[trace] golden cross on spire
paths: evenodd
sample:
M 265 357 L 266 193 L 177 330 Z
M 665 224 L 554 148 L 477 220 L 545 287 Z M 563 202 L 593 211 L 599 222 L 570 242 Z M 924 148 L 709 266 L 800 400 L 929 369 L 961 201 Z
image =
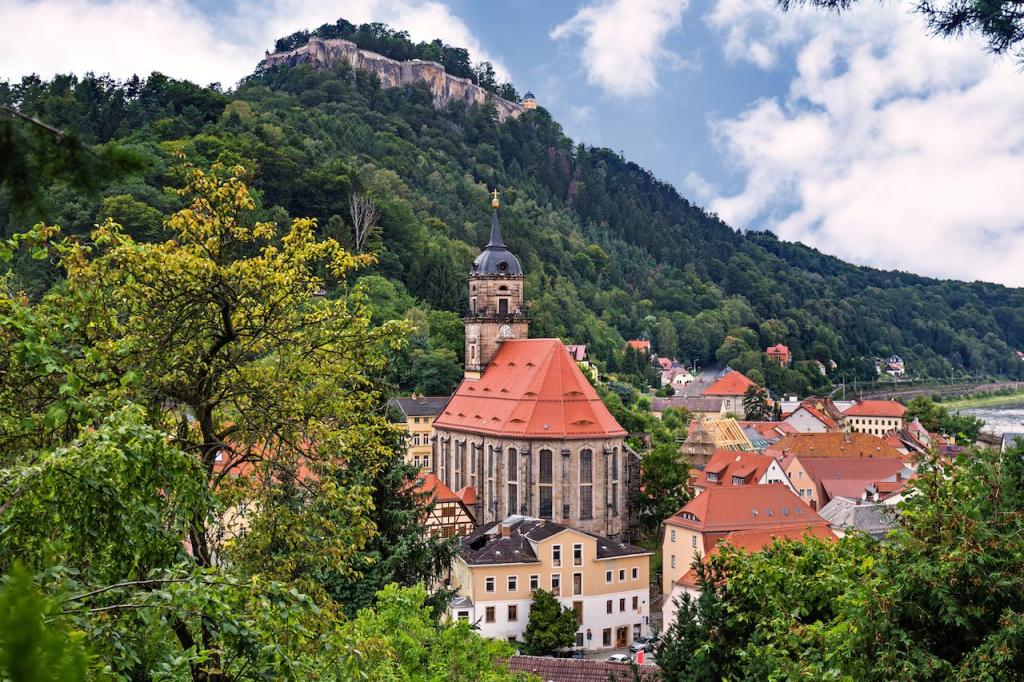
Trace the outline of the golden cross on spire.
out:
M 492 193 L 492 207 L 496 209 L 500 206 L 499 193 L 497 189 L 494 189 Z

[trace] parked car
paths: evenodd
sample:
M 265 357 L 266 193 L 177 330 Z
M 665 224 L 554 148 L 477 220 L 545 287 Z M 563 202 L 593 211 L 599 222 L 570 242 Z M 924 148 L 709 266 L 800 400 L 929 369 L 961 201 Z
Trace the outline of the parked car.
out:
M 585 658 L 584 652 L 581 648 L 573 647 L 568 647 L 557 650 L 551 655 L 556 658 L 581 659 Z
M 634 653 L 641 651 L 652 652 L 656 646 L 660 643 L 660 637 L 656 636 L 648 637 L 640 636 L 633 640 L 629 647 L 630 651 Z
M 607 660 L 608 662 L 617 663 L 631 663 L 633 659 L 630 655 L 626 654 L 612 654 Z

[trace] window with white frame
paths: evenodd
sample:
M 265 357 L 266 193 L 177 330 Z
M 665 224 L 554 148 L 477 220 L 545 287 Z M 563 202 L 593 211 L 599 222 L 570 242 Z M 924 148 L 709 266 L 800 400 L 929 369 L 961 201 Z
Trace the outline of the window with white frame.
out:
M 517 592 L 518 581 L 516 575 L 511 575 L 507 577 L 507 592 Z
M 485 577 L 485 592 L 491 593 L 495 592 L 495 577 Z
M 552 567 L 561 567 L 561 545 L 552 545 Z

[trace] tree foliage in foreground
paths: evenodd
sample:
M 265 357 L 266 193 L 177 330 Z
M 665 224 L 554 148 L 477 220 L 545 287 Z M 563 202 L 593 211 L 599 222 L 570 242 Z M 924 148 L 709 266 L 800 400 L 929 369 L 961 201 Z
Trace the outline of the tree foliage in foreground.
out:
M 937 35 L 956 38 L 966 33 L 976 33 L 984 38 L 990 51 L 996 54 L 1015 53 L 1018 59 L 1024 60 L 1024 50 L 1020 47 L 1024 38 L 1024 4 L 1017 0 L 919 0 L 914 3 L 914 11 L 924 16 L 930 29 Z M 785 11 L 794 5 L 807 4 L 820 8 L 840 12 L 849 11 L 858 0 L 779 0 L 780 5 Z
M 405 329 L 399 322 L 373 325 L 363 297 L 347 288 L 347 277 L 373 257 L 351 255 L 332 240 L 316 239 L 313 220 L 296 220 L 284 231 L 256 218 L 242 170 L 214 166 L 210 174 L 185 166 L 184 207 L 168 219 L 169 240 L 140 243 L 108 220 L 85 238 L 61 238 L 58 229 L 44 226 L 0 245 L 0 253 L 34 249 L 59 262 L 66 278 L 35 302 L 4 287 L 0 300 L 0 361 L 0 571 L 17 583 L 14 560 L 24 565 L 52 608 L 42 629 L 27 631 L 42 651 L 69 632 L 83 632 L 100 666 L 115 679 L 187 679 L 206 682 L 259 679 L 352 679 L 351 670 L 364 671 L 352 657 L 358 638 L 328 577 L 342 579 L 363 596 L 393 581 L 409 584 L 430 578 L 447 550 L 415 534 L 423 501 L 405 497 L 377 506 L 382 497 L 405 489 L 404 470 L 392 470 L 400 454 L 400 436 L 384 416 L 383 372 L 388 350 L 399 346 Z M 508 650 L 482 642 L 477 635 L 431 622 L 431 632 L 451 648 L 400 660 L 391 679 L 449 679 L 434 667 L 449 664 L 454 677 L 476 666 L 502 678 L 497 658 Z M 384 593 L 423 635 L 426 593 L 391 587 Z M 393 566 L 374 544 L 377 537 L 402 543 L 402 566 Z M 384 609 L 370 597 L 362 596 L 363 605 Z M 330 279 L 334 296 L 320 295 Z
M 579 625 L 574 611 L 564 607 L 552 593 L 542 589 L 533 590 L 529 617 L 524 637 L 527 653 L 534 655 L 548 655 L 559 649 L 573 645 L 576 640 L 576 635 Z
M 921 463 L 921 477 L 912 484 L 914 492 L 902 503 L 899 525 L 881 544 L 857 533 L 830 544 L 815 540 L 779 543 L 754 555 L 726 549 L 698 568 L 702 591 L 698 598 L 683 597 L 676 622 L 671 626 L 657 656 L 667 680 L 774 679 L 1022 680 L 1024 621 L 1024 509 L 1021 505 L 1024 477 L 1024 447 L 1001 455 L 993 450 L 975 450 L 951 464 L 932 459 Z

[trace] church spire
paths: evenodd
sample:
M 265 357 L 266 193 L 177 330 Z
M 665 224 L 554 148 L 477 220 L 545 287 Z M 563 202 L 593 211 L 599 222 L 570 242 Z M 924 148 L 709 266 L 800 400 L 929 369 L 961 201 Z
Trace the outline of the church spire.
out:
M 497 208 L 495 208 L 492 215 L 490 237 L 486 248 L 505 248 L 505 246 L 501 232 Z

